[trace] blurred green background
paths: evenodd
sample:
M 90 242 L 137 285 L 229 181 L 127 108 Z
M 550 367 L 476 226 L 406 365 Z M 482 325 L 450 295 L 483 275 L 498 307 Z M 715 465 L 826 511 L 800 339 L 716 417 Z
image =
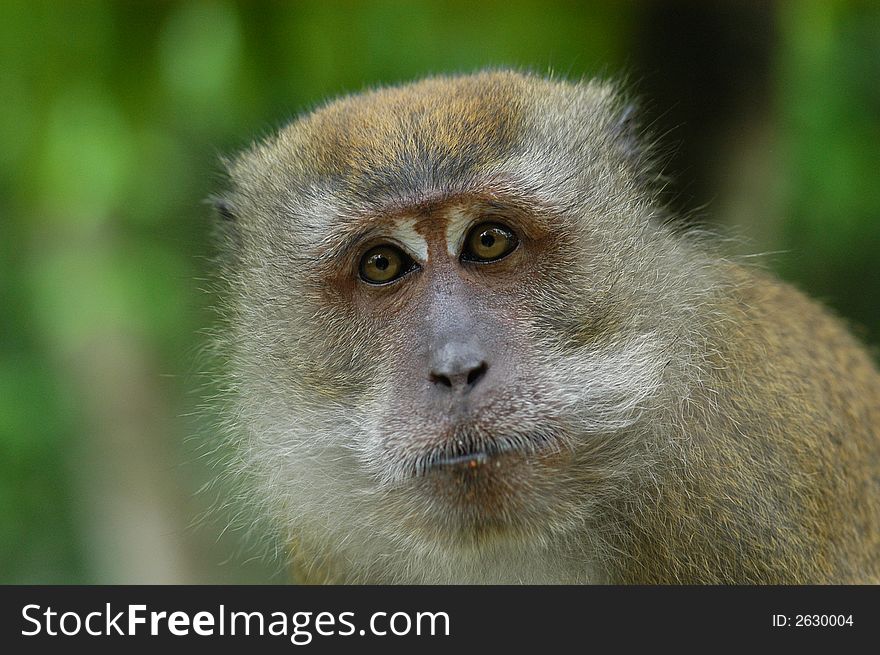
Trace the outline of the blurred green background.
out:
M 740 253 L 763 253 L 762 262 L 838 310 L 873 344 L 880 342 L 880 12 L 877 3 L 798 0 L 780 3 L 487 1 L 413 2 L 6 2 L 0 8 L 0 583 L 283 582 L 278 564 L 241 529 L 223 530 L 236 505 L 207 512 L 225 497 L 213 480 L 211 423 L 199 412 L 205 328 L 213 321 L 205 280 L 211 269 L 210 212 L 202 201 L 222 183 L 217 155 L 234 151 L 334 94 L 436 73 L 509 65 L 568 76 L 623 76 L 642 101 L 644 121 L 665 142 L 673 180 L 669 200 L 692 220 L 736 238 L 731 246 Z

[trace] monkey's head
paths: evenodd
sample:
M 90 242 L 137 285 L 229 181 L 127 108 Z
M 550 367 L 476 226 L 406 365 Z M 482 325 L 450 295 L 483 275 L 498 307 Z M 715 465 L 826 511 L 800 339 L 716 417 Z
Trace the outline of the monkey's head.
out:
M 686 402 L 680 372 L 693 365 L 686 355 L 692 335 L 680 333 L 695 305 L 701 267 L 660 219 L 647 156 L 637 143 L 628 110 L 608 84 L 574 84 L 507 72 L 489 73 L 433 80 L 342 98 L 299 119 L 229 164 L 230 189 L 219 202 L 226 226 L 227 335 L 236 400 L 233 421 L 240 430 L 243 457 L 289 537 L 368 554 L 367 568 L 403 552 L 438 558 L 487 549 L 554 543 L 599 522 L 605 504 L 635 478 L 650 479 L 666 445 L 651 429 L 652 419 Z

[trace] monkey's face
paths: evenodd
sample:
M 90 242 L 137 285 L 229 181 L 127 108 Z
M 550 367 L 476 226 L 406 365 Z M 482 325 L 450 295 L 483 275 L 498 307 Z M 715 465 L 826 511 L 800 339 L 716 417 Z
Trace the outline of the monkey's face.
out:
M 437 82 L 353 99 L 327 107 L 241 159 L 233 169 L 233 260 L 228 274 L 235 299 L 232 317 L 240 419 L 248 436 L 244 451 L 292 525 L 307 524 L 331 540 L 372 538 L 458 545 L 564 532 L 582 525 L 615 476 L 621 476 L 636 421 L 660 383 L 663 361 L 653 318 L 643 307 L 657 303 L 650 286 L 633 284 L 631 277 L 647 274 L 629 263 L 652 237 L 640 223 L 650 206 L 634 192 L 621 147 L 612 147 L 606 94 L 508 74 Z M 559 108 L 573 133 L 536 121 L 544 87 L 569 96 Z M 566 163 L 571 140 L 595 141 L 595 150 L 578 151 L 584 160 Z M 648 277 L 667 275 L 658 263 Z
M 456 197 L 442 202 L 428 203 L 376 220 L 328 282 L 327 304 L 337 303 L 356 333 L 372 343 L 368 359 L 359 362 L 371 424 L 357 442 L 359 464 L 388 494 L 388 506 L 409 529 L 462 539 L 521 527 L 554 514 L 566 491 L 558 483 L 571 458 L 568 395 L 546 354 L 552 346 L 539 336 L 559 307 L 546 293 L 554 287 L 553 272 L 559 270 L 566 241 L 533 214 L 497 199 Z

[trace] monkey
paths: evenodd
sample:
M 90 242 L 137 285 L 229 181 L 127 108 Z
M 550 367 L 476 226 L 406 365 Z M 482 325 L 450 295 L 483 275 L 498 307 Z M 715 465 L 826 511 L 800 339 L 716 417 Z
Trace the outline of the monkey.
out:
M 676 223 L 664 203 L 662 169 L 619 84 L 601 80 L 572 81 L 502 69 L 376 88 L 325 103 L 227 161 L 227 187 L 217 198 L 223 307 L 218 339 L 227 364 L 226 422 L 237 446 L 235 470 L 247 478 L 255 512 L 269 518 L 288 557 L 294 580 L 307 583 L 472 584 L 827 584 L 880 582 L 880 376 L 870 353 L 833 313 L 760 268 L 719 254 L 719 244 Z

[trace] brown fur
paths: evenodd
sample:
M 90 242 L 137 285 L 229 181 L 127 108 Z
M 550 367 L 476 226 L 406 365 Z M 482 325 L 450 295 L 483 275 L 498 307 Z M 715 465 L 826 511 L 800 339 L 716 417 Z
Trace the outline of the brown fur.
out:
M 870 356 L 832 315 L 793 288 L 752 270 L 726 265 L 727 289 L 716 311 L 725 319 L 717 324 L 712 361 L 714 380 L 704 386 L 712 391 L 694 399 L 697 414 L 687 427 L 692 443 L 686 460 L 652 496 L 651 519 L 636 532 L 617 536 L 616 545 L 626 554 L 614 578 L 622 582 L 655 583 L 877 583 L 880 579 L 880 435 L 880 377 Z M 622 516 L 637 509 L 625 501 L 617 508 Z

